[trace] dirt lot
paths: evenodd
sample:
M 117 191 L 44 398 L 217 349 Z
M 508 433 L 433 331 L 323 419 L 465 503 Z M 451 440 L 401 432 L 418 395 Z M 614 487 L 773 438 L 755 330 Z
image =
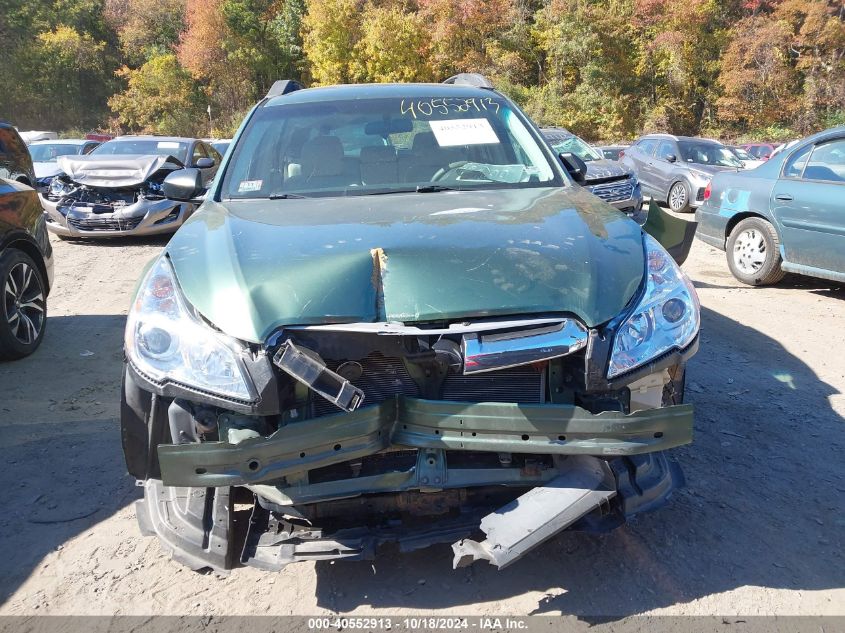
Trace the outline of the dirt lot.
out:
M 845 614 L 845 513 L 845 394 L 845 289 L 836 284 L 792 277 L 774 289 L 743 288 L 728 274 L 723 255 L 697 241 L 686 268 L 700 292 L 703 317 L 701 350 L 688 368 L 688 399 L 696 405 L 696 442 L 673 452 L 687 474 L 688 486 L 666 507 L 607 535 L 565 533 L 501 573 L 484 564 L 453 572 L 447 545 L 408 555 L 384 550 L 374 563 L 299 564 L 275 575 L 242 568 L 225 577 L 188 572 L 163 555 L 156 540 L 138 535 L 132 503 L 140 493 L 123 469 L 117 417 L 123 322 L 131 293 L 142 266 L 162 248 L 164 240 L 91 243 L 55 242 L 57 274 L 44 346 L 30 359 L 0 366 L 0 544 L 0 614 L 275 614 L 327 612 L 388 613 L 435 611 L 458 614 L 536 614 L 617 615 L 651 613 L 702 614 Z

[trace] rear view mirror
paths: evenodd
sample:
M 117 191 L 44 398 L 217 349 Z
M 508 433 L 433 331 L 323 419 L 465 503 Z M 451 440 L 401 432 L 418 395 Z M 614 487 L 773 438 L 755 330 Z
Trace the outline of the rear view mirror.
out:
M 568 173 L 576 183 L 580 184 L 586 181 L 587 165 L 579 156 L 571 152 L 561 152 L 559 157 Z
M 164 180 L 162 186 L 162 190 L 166 198 L 176 201 L 185 202 L 192 201 L 205 193 L 205 189 L 201 171 L 197 168 L 184 168 L 170 173 Z
M 205 169 L 213 167 L 215 165 L 215 161 L 211 158 L 207 157 L 201 157 L 195 162 L 194 167 L 201 169 Z
M 668 162 L 673 163 L 677 161 L 677 159 L 676 155 L 672 154 L 667 154 L 664 159 L 668 161 Z
M 368 122 L 365 126 L 365 134 L 386 137 L 391 134 L 406 133 L 413 131 L 412 121 L 408 119 L 392 119 L 388 121 L 374 121 Z

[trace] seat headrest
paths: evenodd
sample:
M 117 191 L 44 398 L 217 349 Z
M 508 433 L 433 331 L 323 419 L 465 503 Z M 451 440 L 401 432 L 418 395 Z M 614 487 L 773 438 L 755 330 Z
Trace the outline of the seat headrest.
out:
M 360 157 L 361 164 L 368 163 L 395 162 L 397 157 L 395 148 L 392 146 L 377 145 L 375 146 L 366 146 L 361 148 Z
M 344 156 L 343 147 L 339 138 L 334 136 L 319 136 L 304 144 L 301 153 L 302 174 L 307 178 L 318 176 L 337 176 L 342 174 L 344 166 L 343 162 Z
M 433 132 L 420 132 L 415 135 L 412 142 L 412 152 L 421 152 L 433 149 L 440 149 L 440 146 L 437 142 Z

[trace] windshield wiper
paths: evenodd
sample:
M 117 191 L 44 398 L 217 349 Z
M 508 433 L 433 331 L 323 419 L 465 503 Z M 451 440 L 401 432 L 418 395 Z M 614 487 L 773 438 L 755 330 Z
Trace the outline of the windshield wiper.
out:
M 303 199 L 308 197 L 303 195 L 292 193 L 288 193 L 276 192 L 278 193 L 273 193 L 268 196 L 269 200 L 288 199 Z
M 430 193 L 444 191 L 458 191 L 461 189 L 442 185 L 420 185 L 415 188 L 404 188 L 370 192 L 362 191 L 362 195 L 368 195 L 372 196 L 393 194 L 410 193 Z
M 441 185 L 433 185 L 421 185 L 416 187 L 416 193 L 429 193 L 445 191 L 456 191 L 460 189 L 452 187 Z

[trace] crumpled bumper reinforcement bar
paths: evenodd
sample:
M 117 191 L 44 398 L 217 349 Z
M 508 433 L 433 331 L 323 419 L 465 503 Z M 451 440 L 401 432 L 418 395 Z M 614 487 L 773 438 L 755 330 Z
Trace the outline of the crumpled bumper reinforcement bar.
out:
M 377 453 L 390 447 L 567 455 L 626 456 L 661 451 L 691 442 L 694 410 L 691 405 L 680 405 L 625 414 L 621 412 L 592 413 L 574 405 L 549 404 L 469 403 L 416 399 L 401 396 L 374 406 L 290 424 L 279 429 L 269 437 L 244 440 L 238 444 L 223 442 L 158 446 L 158 453 L 163 483 L 168 486 L 205 487 L 245 485 L 276 480 L 289 474 L 323 467 Z

